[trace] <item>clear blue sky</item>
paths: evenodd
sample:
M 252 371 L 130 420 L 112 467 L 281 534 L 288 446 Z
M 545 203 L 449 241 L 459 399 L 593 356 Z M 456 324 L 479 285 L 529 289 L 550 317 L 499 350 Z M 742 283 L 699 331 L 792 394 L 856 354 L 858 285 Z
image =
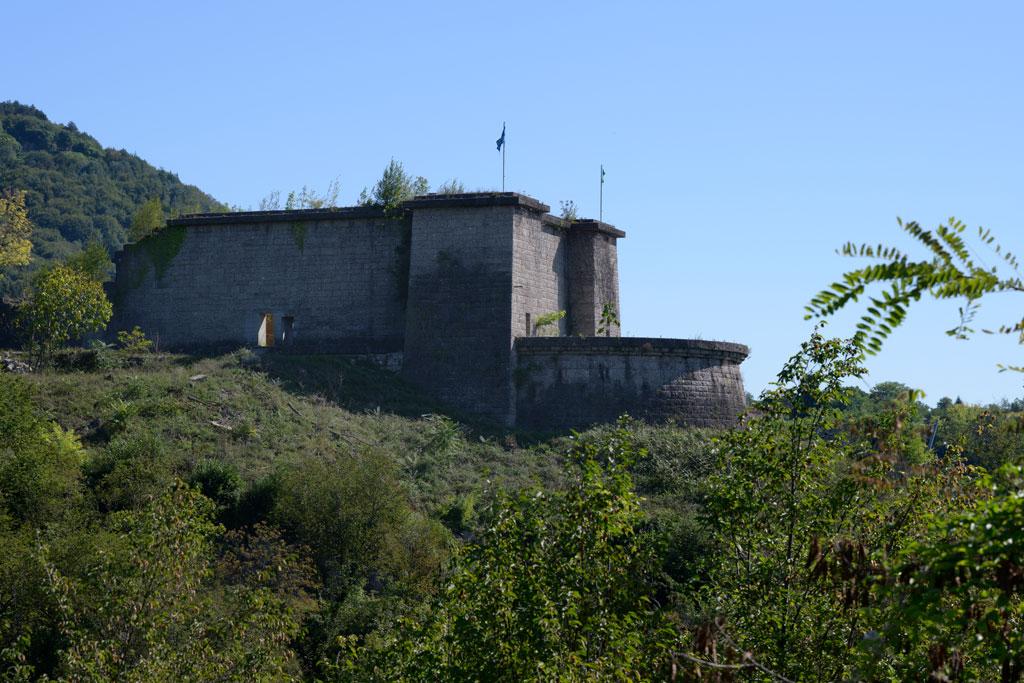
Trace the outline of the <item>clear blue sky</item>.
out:
M 501 164 L 494 142 L 507 120 L 507 189 L 529 194 L 557 208 L 560 200 L 574 199 L 586 217 L 598 214 L 598 168 L 606 166 L 604 219 L 629 233 L 619 246 L 623 332 L 637 336 L 695 337 L 743 342 L 753 350 L 743 369 L 748 390 L 758 394 L 811 330 L 802 308 L 816 292 L 854 264 L 833 251 L 847 240 L 908 245 L 895 223 L 898 216 L 932 227 L 952 215 L 993 230 L 1010 250 L 1023 250 L 1024 3 L 904 2 L 589 2 L 501 3 L 341 2 L 10 3 L 4 10 L 0 98 L 34 104 L 56 122 L 73 121 L 105 146 L 127 149 L 232 205 L 253 206 L 269 192 L 339 182 L 345 205 L 375 180 L 392 157 L 436 185 L 455 176 L 470 189 L 501 187 Z M 916 305 L 907 324 L 869 364 L 869 384 L 895 379 L 925 390 L 930 404 L 946 395 L 980 403 L 1024 395 L 1021 375 L 996 373 L 996 362 L 1022 364 L 1016 340 L 984 338 L 955 343 L 942 334 L 956 323 L 956 303 Z M 1020 318 L 1023 298 L 1008 294 L 983 306 L 979 327 Z M 850 335 L 856 318 L 842 315 L 828 327 L 834 335 Z

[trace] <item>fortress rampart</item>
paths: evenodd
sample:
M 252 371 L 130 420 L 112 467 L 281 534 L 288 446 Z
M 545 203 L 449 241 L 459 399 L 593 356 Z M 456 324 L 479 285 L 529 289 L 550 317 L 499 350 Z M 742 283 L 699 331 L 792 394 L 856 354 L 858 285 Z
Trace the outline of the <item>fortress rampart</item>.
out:
M 670 420 L 694 427 L 716 427 L 732 424 L 745 407 L 744 391 L 739 366 L 749 353 L 747 347 L 732 343 L 685 339 L 577 337 L 535 337 L 516 339 L 517 420 L 522 426 L 538 429 L 562 429 L 592 422 L 612 422 L 623 413 L 651 421 L 662 422 Z
M 194 215 L 171 220 L 162 231 L 126 248 L 115 257 L 117 272 L 111 291 L 116 313 L 107 334 L 138 325 L 165 348 L 264 346 L 295 353 L 387 354 L 400 362 L 402 377 L 442 400 L 513 425 L 547 428 L 579 427 L 626 412 L 658 420 L 672 418 L 694 425 L 730 425 L 744 405 L 738 366 L 748 351 L 742 345 L 680 340 L 620 339 L 617 325 L 606 325 L 601 338 L 596 337 L 605 305 L 618 312 L 617 242 L 625 233 L 597 220 L 566 221 L 549 214 L 549 206 L 517 193 L 472 193 L 456 195 L 425 195 L 404 203 L 398 217 L 373 207 Z M 539 331 L 537 321 L 563 311 L 565 315 Z

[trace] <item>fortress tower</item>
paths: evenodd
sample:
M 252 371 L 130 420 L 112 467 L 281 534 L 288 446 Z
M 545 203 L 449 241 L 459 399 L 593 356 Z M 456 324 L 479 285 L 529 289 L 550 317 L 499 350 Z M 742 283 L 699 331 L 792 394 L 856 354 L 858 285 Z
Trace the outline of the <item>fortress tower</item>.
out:
M 704 426 L 731 424 L 745 404 L 738 364 L 748 355 L 743 345 L 689 340 L 620 339 L 618 326 L 608 323 L 597 337 L 604 309 L 618 312 L 617 242 L 626 233 L 594 220 L 565 221 L 549 214 L 549 206 L 517 193 L 472 193 L 455 195 L 423 195 L 405 203 L 399 218 L 372 207 L 192 215 L 172 220 L 164 230 L 126 248 L 115 257 L 117 272 L 111 291 L 116 313 L 108 334 L 137 325 L 167 348 L 265 346 L 290 353 L 346 353 L 384 357 L 411 383 L 453 406 L 487 415 L 508 425 L 556 429 L 614 419 L 622 412 Z

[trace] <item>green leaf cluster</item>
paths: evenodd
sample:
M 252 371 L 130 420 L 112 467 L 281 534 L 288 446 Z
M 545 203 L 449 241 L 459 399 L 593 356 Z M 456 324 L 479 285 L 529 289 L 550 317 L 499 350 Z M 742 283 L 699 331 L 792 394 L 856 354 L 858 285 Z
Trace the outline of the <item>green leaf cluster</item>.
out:
M 112 307 L 106 296 L 102 285 L 80 270 L 66 266 L 58 265 L 42 273 L 34 284 L 32 298 L 18 311 L 18 325 L 25 342 L 25 347 L 33 363 L 46 363 L 56 349 L 62 348 L 71 342 L 103 329 L 112 316 Z
M 538 335 L 543 336 L 552 328 L 553 335 L 558 336 L 558 322 L 564 318 L 566 314 L 566 310 L 560 310 L 538 316 L 534 325 L 534 330 Z
M 806 308 L 808 318 L 828 316 L 854 302 L 876 283 L 888 286 L 876 296 L 871 296 L 854 334 L 854 343 L 865 352 L 875 354 L 880 350 L 883 342 L 904 320 L 910 303 L 926 295 L 939 299 L 964 298 L 966 302 L 959 309 L 959 323 L 946 334 L 962 340 L 975 331 L 971 326 L 979 306 L 978 301 L 986 294 L 1005 291 L 1024 291 L 1015 256 L 1001 248 L 988 230 L 978 229 L 977 239 L 980 246 L 990 250 L 998 265 L 990 267 L 971 249 L 964 235 L 967 226 L 951 217 L 947 224 L 938 226 L 934 231 L 925 230 L 917 222 L 899 223 L 904 232 L 926 248 L 929 258 L 915 261 L 907 254 L 893 247 L 847 244 L 838 252 L 845 256 L 876 259 L 879 263 L 845 273 L 842 280 L 821 291 Z M 1024 344 L 1024 320 L 999 326 L 998 333 L 1018 335 L 1018 341 Z M 999 265 L 1010 270 L 1007 275 L 1000 274 Z
M 179 482 L 142 509 L 111 516 L 109 529 L 121 539 L 117 552 L 102 553 L 97 571 L 98 585 L 87 600 L 78 581 L 64 575 L 49 559 L 45 545 L 40 550 L 46 581 L 60 615 L 59 630 L 68 642 L 61 652 L 60 681 L 99 681 L 122 680 L 149 681 L 188 680 L 265 681 L 290 679 L 288 643 L 299 628 L 286 603 L 258 583 L 268 576 L 259 576 L 255 585 L 231 586 L 219 600 L 230 607 L 224 614 L 210 613 L 214 602 L 205 592 L 212 576 L 213 541 L 223 530 L 212 522 L 212 502 Z M 281 565 L 264 573 L 284 571 Z
M 879 623 L 867 647 L 871 655 L 864 672 L 873 676 L 880 670 L 904 680 L 1019 681 L 1024 677 L 1024 554 L 1020 544 L 1024 528 L 1024 466 L 1009 464 L 979 479 L 977 504 L 955 515 L 931 515 L 928 519 L 931 539 L 910 544 L 872 579 L 875 594 L 900 606 Z M 888 670 L 876 664 L 892 651 L 912 653 Z
M 365 206 L 378 206 L 383 208 L 388 214 L 398 213 L 401 203 L 414 197 L 429 192 L 429 182 L 422 176 L 413 177 L 405 172 L 402 164 L 392 159 L 384 171 L 381 177 L 369 192 L 365 187 L 359 196 L 359 204 Z
M 666 674 L 673 632 L 652 600 L 657 581 L 653 551 L 638 532 L 643 520 L 628 472 L 635 456 L 629 433 L 622 429 L 611 432 L 600 443 L 579 443 L 571 456 L 566 490 L 554 493 L 533 487 L 514 494 L 495 491 L 484 531 L 477 539 L 457 551 L 443 584 L 443 591 L 425 615 L 406 618 L 384 641 L 361 644 L 346 638 L 352 650 L 340 666 L 327 666 L 332 680 L 475 681 L 656 681 Z
M 611 336 L 612 332 L 621 327 L 621 324 L 617 314 L 615 302 L 606 302 L 603 307 L 597 330 L 597 335 Z
M 757 411 L 741 429 L 726 433 L 718 442 L 721 456 L 707 485 L 707 500 L 702 516 L 714 540 L 715 552 L 708 556 L 695 590 L 697 620 L 684 652 L 691 663 L 749 670 L 756 680 L 770 680 L 776 675 L 789 680 L 861 680 L 867 667 L 896 667 L 919 652 L 890 651 L 877 662 L 861 647 L 866 633 L 887 622 L 901 607 L 871 591 L 869 578 L 892 557 L 915 544 L 936 539 L 926 521 L 963 510 L 972 500 L 962 466 L 955 457 L 919 465 L 909 461 L 899 412 L 889 421 L 876 421 L 868 435 L 849 429 L 838 407 L 848 399 L 843 380 L 864 374 L 856 344 L 825 339 L 816 333 L 782 369 L 775 387 L 760 398 Z
M 7 189 L 0 193 L 0 268 L 8 266 L 21 266 L 29 264 L 32 244 L 29 239 L 33 226 L 27 216 L 24 191 Z

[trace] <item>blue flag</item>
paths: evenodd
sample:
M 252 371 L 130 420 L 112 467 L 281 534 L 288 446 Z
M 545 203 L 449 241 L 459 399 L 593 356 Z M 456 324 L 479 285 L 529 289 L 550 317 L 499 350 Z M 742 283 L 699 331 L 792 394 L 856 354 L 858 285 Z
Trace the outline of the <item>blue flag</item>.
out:
M 505 141 L 505 126 L 503 123 L 503 128 L 502 133 L 500 137 L 497 141 L 497 150 L 500 151 Z

